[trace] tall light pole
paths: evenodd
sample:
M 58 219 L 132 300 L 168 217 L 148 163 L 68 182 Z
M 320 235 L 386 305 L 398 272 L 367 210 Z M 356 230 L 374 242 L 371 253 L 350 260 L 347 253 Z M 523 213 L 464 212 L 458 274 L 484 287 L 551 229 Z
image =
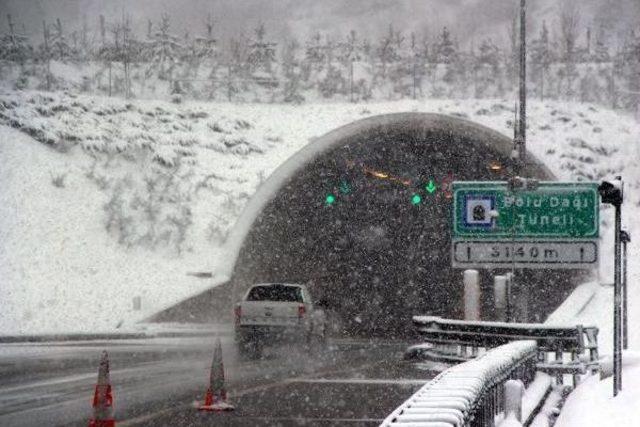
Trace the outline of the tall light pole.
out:
M 519 117 L 518 134 L 516 142 L 520 162 L 524 162 L 526 153 L 526 91 L 526 0 L 520 0 L 520 40 L 519 63 Z

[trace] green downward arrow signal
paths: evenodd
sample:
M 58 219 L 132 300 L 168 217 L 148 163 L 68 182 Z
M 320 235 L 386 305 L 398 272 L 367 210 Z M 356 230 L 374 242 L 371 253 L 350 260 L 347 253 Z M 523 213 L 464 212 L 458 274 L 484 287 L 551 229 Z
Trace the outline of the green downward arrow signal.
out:
M 433 193 L 436 189 L 436 185 L 433 180 L 430 180 L 426 186 L 425 188 L 429 193 Z

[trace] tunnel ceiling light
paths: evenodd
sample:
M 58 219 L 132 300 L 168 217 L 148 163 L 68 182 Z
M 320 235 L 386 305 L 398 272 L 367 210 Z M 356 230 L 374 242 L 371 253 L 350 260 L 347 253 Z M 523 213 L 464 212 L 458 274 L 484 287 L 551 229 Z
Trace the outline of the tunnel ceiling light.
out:
M 326 195 L 325 202 L 326 205 L 333 205 L 336 200 L 336 196 L 330 193 Z
M 490 170 L 495 171 L 499 171 L 502 169 L 502 165 L 498 162 L 496 161 L 492 161 L 490 164 Z
M 380 179 L 386 179 L 390 181 L 399 183 L 407 186 L 411 185 L 411 180 L 395 176 L 387 172 L 377 171 L 379 170 L 372 169 L 366 166 L 363 166 L 364 173 Z
M 398 178 L 394 177 L 390 177 L 389 180 L 392 181 L 408 186 L 411 184 L 411 181 L 407 179 Z
M 422 197 L 418 194 L 414 194 L 411 199 L 411 203 L 414 205 L 417 205 L 421 203 L 422 199 Z
M 371 174 L 376 177 L 378 178 L 385 179 L 389 177 L 389 175 L 383 172 L 375 171 L 371 171 Z

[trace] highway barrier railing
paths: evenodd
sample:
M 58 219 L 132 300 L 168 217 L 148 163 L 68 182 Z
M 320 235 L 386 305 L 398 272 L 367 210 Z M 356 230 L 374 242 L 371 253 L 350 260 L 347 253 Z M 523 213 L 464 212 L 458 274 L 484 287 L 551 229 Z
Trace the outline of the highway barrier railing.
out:
M 558 384 L 563 384 L 564 375 L 572 375 L 574 387 L 580 381 L 580 375 L 599 371 L 598 342 L 597 344 L 598 328 L 591 326 L 551 326 L 540 324 L 469 321 L 456 320 L 430 316 L 414 316 L 413 322 L 424 341 L 433 346 L 418 346 L 408 350 L 408 356 L 413 355 L 428 360 L 457 363 L 474 358 L 483 352 L 507 343 L 522 340 L 531 340 L 536 343 L 538 355 L 536 370 L 554 375 Z
M 398 426 L 406 427 L 417 426 L 472 426 L 493 426 L 505 416 L 505 403 L 512 399 L 505 399 L 505 384 L 514 380 L 520 380 L 523 388 L 531 384 L 536 375 L 536 366 L 538 351 L 536 340 L 512 342 L 498 347 L 484 353 L 476 358 L 447 369 L 421 388 L 386 418 L 380 426 Z

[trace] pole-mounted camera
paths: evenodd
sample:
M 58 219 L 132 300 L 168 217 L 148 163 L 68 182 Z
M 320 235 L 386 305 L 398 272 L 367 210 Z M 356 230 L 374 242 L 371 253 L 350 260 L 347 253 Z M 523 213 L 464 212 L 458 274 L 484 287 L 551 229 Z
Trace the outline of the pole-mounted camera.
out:
M 623 184 L 620 175 L 611 181 L 603 181 L 598 187 L 598 191 L 601 197 L 602 203 L 610 204 L 614 206 L 620 206 L 623 202 Z

